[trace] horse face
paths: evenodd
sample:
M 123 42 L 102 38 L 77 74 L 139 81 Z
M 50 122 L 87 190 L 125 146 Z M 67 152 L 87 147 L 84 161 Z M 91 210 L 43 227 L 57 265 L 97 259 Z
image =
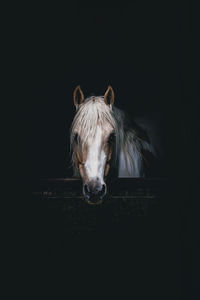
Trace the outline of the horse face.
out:
M 77 137 L 73 139 L 74 161 L 76 165 L 83 182 L 83 194 L 89 204 L 96 204 L 101 203 L 103 198 L 106 194 L 107 190 L 105 178 L 108 174 L 110 166 L 114 145 L 114 129 L 115 127 L 111 111 L 112 111 L 112 106 L 114 102 L 114 91 L 110 85 L 102 98 L 98 100 L 94 97 L 85 104 L 84 96 L 80 86 L 77 86 L 73 95 L 74 104 L 76 107 L 77 113 L 75 117 L 76 121 L 73 128 L 73 133 Z M 99 115 L 101 112 L 101 118 Z M 88 138 L 85 138 L 86 134 Z
M 107 177 L 110 167 L 114 145 L 115 136 L 112 128 L 109 126 L 103 128 L 97 125 L 95 137 L 88 139 L 87 143 L 81 149 L 75 146 L 75 153 L 74 151 L 77 166 L 79 170 L 80 175 L 83 181 L 83 194 L 86 200 L 91 204 L 96 204 L 101 203 L 103 198 L 106 194 L 107 190 L 105 179 Z

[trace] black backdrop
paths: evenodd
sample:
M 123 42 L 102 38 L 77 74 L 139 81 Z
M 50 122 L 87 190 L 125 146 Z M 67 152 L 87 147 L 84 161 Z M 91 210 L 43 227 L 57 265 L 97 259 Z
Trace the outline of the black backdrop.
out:
M 160 130 L 167 154 L 166 158 L 168 167 L 167 175 L 183 174 L 182 160 L 185 154 L 180 150 L 180 144 L 186 149 L 187 121 L 189 115 L 188 98 L 190 94 L 190 78 L 188 74 L 187 43 L 189 28 L 188 12 L 186 3 L 161 3 L 157 2 L 145 3 L 137 2 L 131 5 L 127 3 L 111 5 L 101 4 L 75 4 L 62 9 L 57 7 L 30 7 L 26 16 L 26 22 L 22 24 L 24 34 L 22 38 L 22 47 L 20 55 L 25 59 L 25 70 L 20 85 L 26 92 L 17 103 L 18 120 L 22 126 L 21 130 L 25 135 L 25 150 L 22 157 L 27 159 L 25 174 L 35 177 L 57 177 L 72 176 L 72 171 L 69 167 L 69 130 L 75 111 L 72 100 L 73 89 L 80 83 L 86 97 L 92 94 L 101 95 L 106 91 L 108 84 L 112 84 L 116 97 L 116 105 L 128 112 L 131 117 L 143 117 L 148 114 L 156 114 L 163 122 L 156 124 Z
M 196 106 L 196 80 L 191 62 L 192 56 L 190 46 L 192 29 L 190 4 L 186 1 L 138 1 L 131 4 L 125 1 L 119 4 L 98 3 L 94 4 L 85 1 L 81 3 L 76 2 L 62 6 L 51 4 L 47 6 L 34 4 L 16 8 L 17 27 L 13 23 L 15 58 L 17 65 L 13 73 L 16 83 L 16 95 L 12 104 L 14 115 L 12 142 L 15 146 L 16 159 L 12 169 L 12 176 L 20 179 L 24 190 L 29 189 L 32 180 L 44 177 L 63 177 L 72 175 L 72 171 L 69 167 L 69 129 L 75 112 L 72 100 L 73 89 L 79 83 L 87 97 L 91 93 L 102 95 L 110 83 L 114 88 L 117 106 L 127 111 L 132 117 L 155 113 L 161 116 L 160 126 L 164 136 L 166 151 L 165 174 L 175 179 L 178 188 L 168 201 L 174 205 L 166 212 L 155 212 L 157 221 L 172 219 L 171 225 L 162 223 L 160 231 L 156 224 L 151 225 L 156 234 L 148 236 L 145 226 L 148 224 L 140 220 L 135 229 L 130 229 L 129 238 L 132 234 L 137 241 L 141 241 L 140 234 L 144 234 L 141 244 L 137 246 L 135 252 L 128 239 L 121 235 L 112 239 L 113 245 L 108 239 L 100 237 L 101 244 L 96 241 L 95 245 L 90 242 L 86 248 L 84 237 L 76 244 L 74 240 L 61 258 L 59 254 L 62 247 L 58 246 L 56 254 L 49 253 L 48 245 L 41 244 L 42 237 L 36 238 L 40 230 L 35 222 L 31 237 L 36 244 L 27 260 L 31 267 L 27 269 L 33 283 L 36 277 L 40 277 L 40 284 L 31 284 L 28 294 L 36 291 L 38 286 L 44 287 L 44 277 L 48 277 L 45 293 L 50 290 L 49 281 L 52 286 L 59 277 L 59 292 L 61 286 L 67 294 L 73 284 L 73 293 L 81 286 L 82 293 L 95 287 L 95 294 L 101 290 L 103 297 L 107 295 L 106 289 L 112 294 L 131 292 L 131 296 L 148 294 L 163 299 L 166 291 L 166 299 L 176 299 L 181 295 L 187 298 L 191 291 L 191 243 L 190 230 L 192 221 L 191 210 L 191 201 L 195 196 L 194 185 L 196 181 L 195 164 L 195 146 L 197 121 Z M 166 238 L 169 247 L 164 251 L 157 240 Z M 148 254 L 148 264 L 140 266 L 138 262 Z M 72 277 L 69 281 L 62 281 L 61 273 Z M 22 212 L 29 218 L 30 210 L 25 207 Z M 35 248 L 40 249 L 44 256 L 35 253 Z M 95 259 L 95 251 L 104 261 Z M 158 281 L 156 294 L 154 290 L 155 281 Z M 31 264 L 32 260 L 36 265 L 35 269 Z M 167 256 L 170 262 L 167 269 Z M 29 202 L 29 198 L 25 196 L 25 201 Z M 90 271 L 88 278 L 87 267 Z M 103 283 L 98 284 L 101 278 Z M 198 217 L 196 212 L 194 220 Z M 105 285 L 104 274 L 107 281 Z M 158 266 L 163 263 L 163 268 Z

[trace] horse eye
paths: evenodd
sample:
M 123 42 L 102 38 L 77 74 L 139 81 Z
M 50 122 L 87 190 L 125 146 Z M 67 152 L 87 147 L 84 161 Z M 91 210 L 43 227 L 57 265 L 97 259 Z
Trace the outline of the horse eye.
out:
M 74 142 L 76 142 L 77 144 L 78 140 L 78 134 L 77 132 L 74 136 Z
M 108 143 L 114 143 L 115 139 L 116 136 L 114 132 L 110 134 L 108 141 Z

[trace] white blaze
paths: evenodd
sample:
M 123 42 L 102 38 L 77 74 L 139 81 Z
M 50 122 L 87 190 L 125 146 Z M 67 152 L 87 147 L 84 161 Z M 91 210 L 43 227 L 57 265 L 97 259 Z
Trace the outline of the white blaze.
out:
M 87 159 L 85 163 L 85 167 L 89 178 L 99 177 L 100 180 L 103 185 L 104 181 L 104 172 L 106 160 L 106 155 L 104 151 L 102 149 L 102 130 L 98 125 L 97 127 L 95 136 L 93 139 L 89 139 L 88 144 L 88 150 Z

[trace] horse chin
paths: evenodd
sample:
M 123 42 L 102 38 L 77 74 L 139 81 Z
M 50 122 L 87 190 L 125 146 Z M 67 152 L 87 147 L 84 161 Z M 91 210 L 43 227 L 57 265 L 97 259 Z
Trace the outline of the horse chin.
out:
M 89 200 L 86 202 L 90 205 L 94 205 L 92 206 L 96 205 L 95 206 L 102 204 L 103 200 L 101 198 L 100 200 L 96 202 L 92 202 Z
M 91 205 L 98 205 L 102 204 L 103 200 L 104 199 L 97 197 L 99 198 L 94 197 L 96 198 L 85 198 L 88 204 Z

